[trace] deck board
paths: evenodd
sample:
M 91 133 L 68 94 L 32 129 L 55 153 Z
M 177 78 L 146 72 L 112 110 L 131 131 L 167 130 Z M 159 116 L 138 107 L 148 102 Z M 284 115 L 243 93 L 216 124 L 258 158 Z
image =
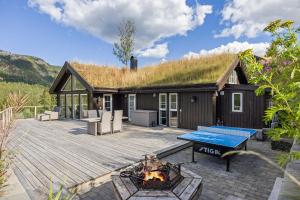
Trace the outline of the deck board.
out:
M 164 149 L 176 144 L 185 144 L 186 142 L 175 139 L 179 134 L 186 133 L 187 130 L 163 127 L 147 128 L 125 124 L 123 131 L 118 133 L 99 136 L 94 136 L 86 134 L 87 130 L 87 126 L 85 122 L 75 121 L 57 121 L 41 122 L 31 119 L 26 120 L 17 120 L 16 127 L 13 131 L 12 139 L 9 145 L 16 153 L 16 161 L 14 164 L 14 171 L 22 184 L 32 199 L 38 199 L 40 193 L 47 191 L 51 179 L 56 183 L 64 183 L 66 188 L 70 188 L 82 183 L 90 181 L 133 163 L 143 158 L 143 155 L 155 152 L 159 150 Z

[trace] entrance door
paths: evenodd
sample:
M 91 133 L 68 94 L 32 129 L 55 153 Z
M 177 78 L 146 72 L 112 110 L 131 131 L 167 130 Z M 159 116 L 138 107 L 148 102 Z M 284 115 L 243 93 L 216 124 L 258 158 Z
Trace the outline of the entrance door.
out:
M 112 106 L 113 101 L 112 103 L 112 94 L 104 94 L 103 97 L 103 109 L 107 111 L 112 111 L 113 107 Z
M 128 99 L 128 120 L 131 121 L 131 112 L 135 110 L 136 110 L 136 95 L 134 94 L 129 94 Z
M 178 97 L 177 93 L 170 93 L 169 96 L 169 126 L 172 127 L 177 127 L 178 125 Z
M 167 94 L 163 93 L 160 93 L 159 96 L 159 125 L 161 125 L 166 126 L 167 124 Z

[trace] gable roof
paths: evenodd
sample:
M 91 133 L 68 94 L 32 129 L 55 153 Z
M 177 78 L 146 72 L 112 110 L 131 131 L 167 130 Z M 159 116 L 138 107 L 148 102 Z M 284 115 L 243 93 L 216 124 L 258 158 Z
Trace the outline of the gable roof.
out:
M 170 61 L 154 66 L 150 66 L 138 69 L 137 71 L 131 71 L 127 68 L 121 68 L 105 66 L 100 66 L 88 64 L 83 64 L 75 62 L 66 63 L 49 91 L 53 93 L 58 85 L 63 76 L 64 73 L 69 70 L 73 74 L 86 86 L 88 90 L 120 90 L 145 88 L 178 87 L 197 85 L 214 85 L 218 89 L 222 88 L 225 85 L 226 81 L 231 73 L 239 64 L 239 60 L 235 54 L 224 53 L 215 55 L 203 56 L 199 58 L 185 59 L 174 61 Z

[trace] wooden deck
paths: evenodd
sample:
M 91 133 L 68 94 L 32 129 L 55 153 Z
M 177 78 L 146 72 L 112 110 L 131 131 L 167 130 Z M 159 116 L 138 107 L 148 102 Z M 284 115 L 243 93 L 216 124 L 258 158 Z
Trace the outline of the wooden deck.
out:
M 38 199 L 48 191 L 50 180 L 51 178 L 55 184 L 64 183 L 67 188 L 71 188 L 81 184 L 89 182 L 135 162 L 141 159 L 144 154 L 151 153 L 164 149 L 170 149 L 170 146 L 183 144 L 187 143 L 176 139 L 177 135 L 187 132 L 187 130 L 157 127 L 153 128 L 147 128 L 134 126 L 125 124 L 123 132 L 95 137 L 91 135 L 86 134 L 86 123 L 78 121 L 59 121 L 41 122 L 31 119 L 27 120 L 18 120 L 11 141 L 10 146 L 16 153 L 16 157 L 14 171 L 20 181 L 32 199 Z

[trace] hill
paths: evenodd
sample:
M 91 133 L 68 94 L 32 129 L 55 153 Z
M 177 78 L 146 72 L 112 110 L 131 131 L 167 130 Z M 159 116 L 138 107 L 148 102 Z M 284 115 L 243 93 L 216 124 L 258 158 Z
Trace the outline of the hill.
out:
M 50 85 L 58 73 L 61 67 L 51 65 L 39 58 L 31 56 L 15 54 L 8 52 L 0 50 L 0 81 L 11 82 L 21 82 L 31 84 L 37 84 L 46 86 Z

